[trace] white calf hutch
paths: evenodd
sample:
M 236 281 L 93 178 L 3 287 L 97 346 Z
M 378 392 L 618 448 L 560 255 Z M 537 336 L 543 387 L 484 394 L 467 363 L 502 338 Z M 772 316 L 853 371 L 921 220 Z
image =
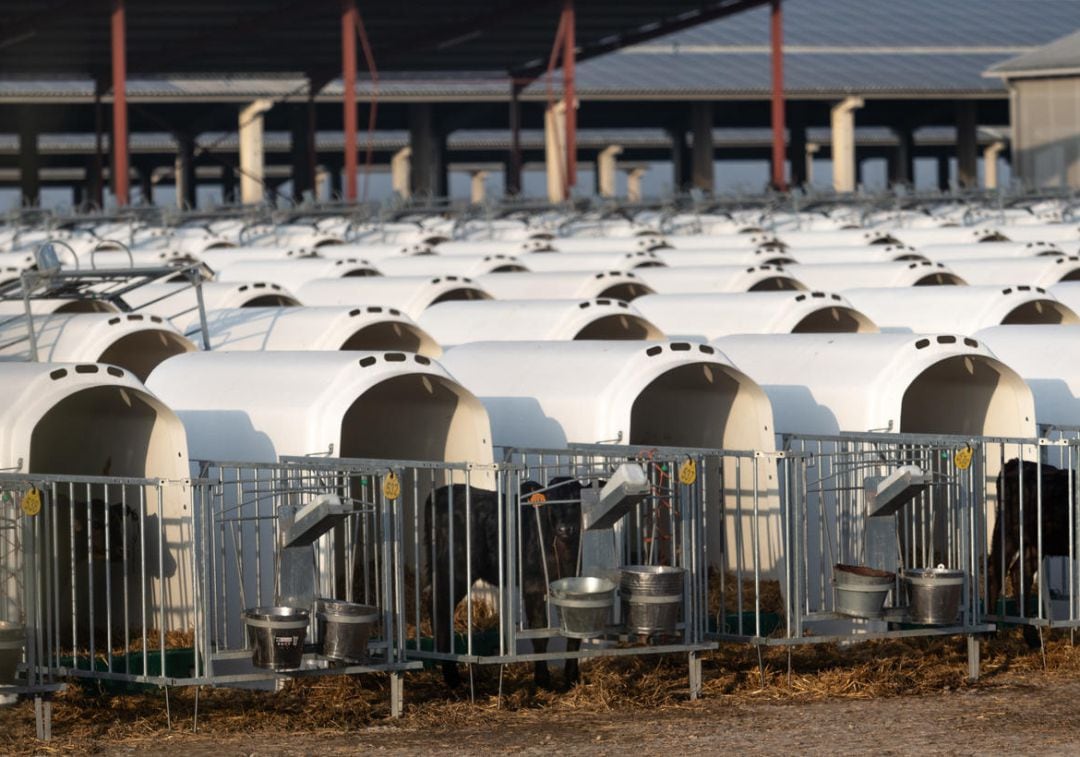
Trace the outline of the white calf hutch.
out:
M 534 252 L 520 255 L 516 258 L 527 270 L 536 272 L 551 271 L 584 271 L 593 272 L 609 270 L 619 270 L 623 271 L 666 266 L 666 262 L 652 252 L 639 251 L 633 252 L 590 253 L 568 253 Z
M 491 462 L 491 442 L 485 408 L 430 358 L 402 352 L 202 352 L 181 356 L 161 364 L 148 380 L 148 386 L 177 412 L 185 426 L 193 459 L 273 463 L 282 455 L 331 455 L 339 457 Z M 259 376 L 257 385 L 249 378 Z
M 129 370 L 142 380 L 160 363 L 172 356 L 195 350 L 195 346 L 168 321 L 160 316 L 136 313 L 76 313 L 47 315 L 33 318 L 0 316 L 0 361 L 91 362 L 109 363 Z
M 60 680 L 72 676 L 100 677 L 105 664 L 107 673 L 131 673 L 135 658 L 145 667 L 147 657 L 163 652 L 157 641 L 172 633 L 190 634 L 198 625 L 198 610 L 192 490 L 184 428 L 175 414 L 128 372 L 110 364 L 42 363 L 0 363 L 0 385 L 5 401 L 0 413 L 0 519 L 6 531 L 0 554 L 4 590 L 0 618 L 26 626 L 25 685 L 34 692 L 61 688 Z M 38 705 L 38 737 L 48 733 L 48 707 Z
M 655 340 L 663 338 L 663 333 L 631 305 L 623 301 L 600 298 L 593 300 L 495 300 L 464 302 L 447 302 L 434 305 L 421 314 L 419 323 L 440 345 L 447 346 L 480 341 L 587 340 Z
M 712 347 L 684 342 L 661 342 L 651 345 L 632 342 L 477 342 L 448 349 L 442 360 L 447 369 L 484 403 L 491 417 L 495 445 L 560 448 L 569 443 L 619 443 L 730 449 L 770 449 L 772 442 L 771 408 L 757 384 Z
M 853 305 L 872 319 L 883 330 L 929 333 L 948 331 L 971 334 L 980 329 L 1001 324 L 1067 324 L 1080 323 L 1080 319 L 1075 312 L 1041 287 L 1020 286 L 997 286 L 919 287 L 852 289 L 843 292 Z
M 968 282 L 943 264 L 917 261 L 902 262 L 813 264 L 796 264 L 785 267 L 789 274 L 801 281 L 808 287 L 829 291 L 841 291 L 847 289 L 864 288 L 951 285 L 962 285 Z
M 972 335 L 988 347 L 994 354 L 1022 377 L 1030 388 L 1034 396 L 1036 419 L 1042 426 L 1059 426 L 1080 428 L 1080 359 L 1076 348 L 1080 337 L 1080 328 L 1073 325 L 1049 327 L 1022 325 L 1002 325 L 986 328 Z
M 1004 286 L 1022 284 L 1032 286 L 1048 287 L 1063 282 L 1080 281 L 1080 256 L 1071 255 L 1067 256 L 1050 256 L 1027 258 L 954 260 L 950 266 L 971 285 L 997 285 Z
M 427 307 L 441 302 L 463 300 L 482 300 L 493 299 L 484 284 L 475 282 L 470 277 L 449 276 L 404 276 L 313 280 L 303 285 L 297 292 L 298 297 L 308 306 L 371 306 L 394 307 L 416 320 Z M 496 276 L 509 276 L 521 274 L 497 274 Z
M 758 382 L 770 396 L 778 432 L 834 434 L 840 432 L 887 431 L 908 433 L 1030 437 L 1036 432 L 1031 392 L 1019 376 L 977 340 L 961 335 L 920 335 L 881 333 L 877 334 L 818 334 L 729 336 L 713 343 Z
M 639 276 L 640 271 L 623 271 L 614 270 L 595 272 L 540 272 L 486 275 L 478 278 L 479 284 L 496 299 L 502 300 L 569 299 L 583 300 L 587 299 L 608 298 L 629 301 L 653 291 Z
M 833 333 L 872 332 L 877 330 L 875 323 L 839 294 L 801 291 L 797 292 L 760 292 L 705 294 L 658 294 L 642 296 L 633 303 L 635 307 L 670 338 L 707 342 L 719 337 L 734 334 Z
M 222 282 L 243 282 L 262 281 L 275 283 L 292 291 L 296 291 L 303 285 L 313 280 L 377 276 L 381 275 L 375 265 L 364 260 L 354 259 L 299 258 L 289 260 L 231 261 L 217 270 L 216 280 Z
M 124 301 L 131 309 L 168 318 L 181 330 L 186 330 L 188 325 L 198 322 L 198 294 L 190 284 L 185 283 L 153 282 L 132 290 L 123 296 Z M 278 284 L 267 282 L 223 282 L 207 281 L 200 284 L 204 309 L 209 310 L 255 307 L 284 307 L 301 305 L 300 301 L 287 290 Z
M 653 268 L 636 270 L 637 274 L 645 284 L 659 294 L 805 290 L 806 286 L 784 267 L 763 264 L 750 266 L 700 266 L 657 269 Z
M 210 347 L 218 351 L 312 351 L 316 350 L 379 351 L 403 351 L 436 358 L 442 353 L 439 345 L 427 332 L 399 310 L 380 306 L 356 307 L 331 307 L 242 308 L 209 311 L 206 316 Z M 202 347 L 201 329 L 198 323 L 193 323 L 188 333 L 189 337 Z
M 1027 258 L 1045 256 L 1063 256 L 1067 254 L 1066 250 L 1052 243 L 1043 241 L 1031 242 L 999 242 L 991 244 L 979 243 L 925 245 L 919 250 L 928 259 L 946 263 L 957 260 L 980 259 L 990 259 Z
M 494 443 L 500 447 L 565 449 L 569 445 L 627 445 L 647 448 L 652 446 L 760 452 L 760 457 L 725 456 L 722 467 L 710 452 L 710 470 L 722 468 L 725 488 L 708 490 L 709 503 L 717 512 L 728 510 L 722 528 L 717 520 L 705 536 L 715 565 L 737 563 L 736 550 L 759 554 L 759 569 L 771 574 L 778 556 L 780 524 L 775 461 L 768 454 L 775 448 L 771 406 L 758 384 L 711 346 L 686 342 L 661 342 L 650 345 L 630 342 L 492 342 L 467 344 L 447 350 L 443 360 L 449 371 L 485 403 L 491 418 Z M 750 546 L 751 538 L 734 540 L 735 531 L 758 534 L 759 550 Z
M 926 261 L 930 259 L 915 248 L 897 244 L 889 244 L 860 247 L 825 247 L 801 248 L 787 251 L 788 258 L 787 263 L 820 264 L 840 264 L 884 262 Z
M 488 255 L 430 255 L 388 258 L 378 261 L 378 267 L 381 273 L 386 276 L 428 275 L 452 275 L 473 277 L 490 273 L 526 272 L 532 269 L 525 261 L 517 257 L 501 254 Z
M 783 249 L 771 247 L 750 250 L 738 249 L 702 249 L 698 250 L 662 249 L 655 251 L 656 257 L 670 267 L 731 265 L 744 266 L 763 264 L 781 265 L 796 262 L 795 258 Z

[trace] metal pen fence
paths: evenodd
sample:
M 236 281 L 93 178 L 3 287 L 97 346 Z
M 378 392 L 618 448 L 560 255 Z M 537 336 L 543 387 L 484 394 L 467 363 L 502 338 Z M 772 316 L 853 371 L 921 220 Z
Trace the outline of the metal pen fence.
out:
M 404 596 L 400 554 L 403 524 L 396 494 L 387 483 L 395 479 L 394 469 L 383 461 L 344 466 L 313 458 L 283 458 L 280 464 L 201 462 L 201 475 L 207 479 L 210 496 L 205 519 L 207 531 L 198 560 L 207 567 L 207 609 L 205 617 L 210 660 L 208 678 L 217 685 L 251 685 L 288 677 L 385 673 L 391 676 L 391 714 L 400 715 L 403 702 L 403 672 L 421 667 L 404 659 Z M 283 604 L 311 611 L 316 601 L 324 598 L 359 603 L 377 608 L 378 618 L 368 642 L 366 658 L 343 662 L 330 661 L 318 654 L 320 628 L 313 610 L 301 667 L 282 673 L 252 667 L 252 651 L 241 612 Z
M 282 459 L 330 475 L 354 479 L 367 475 L 369 486 L 384 487 L 391 476 L 403 529 L 397 585 L 403 597 L 404 613 L 399 640 L 407 658 L 455 665 L 532 663 L 545 672 L 548 661 L 606 656 L 675 653 L 690 654 L 691 695 L 700 692 L 700 652 L 714 647 L 705 637 L 707 584 L 704 541 L 705 504 L 703 480 L 680 481 L 675 472 L 686 460 L 627 448 L 605 447 L 593 450 L 509 450 L 504 462 L 486 465 L 332 459 Z M 619 567 L 630 564 L 679 568 L 681 572 L 680 611 L 671 633 L 632 633 L 621 623 L 621 599 L 615 599 L 601 627 L 586 640 L 563 634 L 549 584 L 561 579 L 599 573 L 617 580 Z M 581 530 L 583 508 L 600 493 L 601 484 L 627 463 L 641 466 L 644 485 L 639 501 L 610 528 L 595 529 L 614 561 L 608 566 L 594 565 L 598 543 Z

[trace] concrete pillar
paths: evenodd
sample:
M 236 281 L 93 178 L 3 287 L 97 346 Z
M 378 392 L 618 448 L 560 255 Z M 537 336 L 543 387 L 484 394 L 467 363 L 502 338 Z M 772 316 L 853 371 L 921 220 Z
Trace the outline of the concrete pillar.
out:
M 957 183 L 961 188 L 968 189 L 977 187 L 977 137 L 976 106 L 975 102 L 959 102 L 957 106 Z
M 37 124 L 32 111 L 28 108 L 22 108 L 19 112 L 19 160 L 21 195 L 21 204 L 25 206 L 38 206 L 40 202 L 40 190 L 38 136 Z
M 677 192 L 689 190 L 690 186 L 690 153 L 686 141 L 686 128 L 681 125 L 668 128 L 671 141 L 672 171 L 673 186 Z
M 329 199 L 330 193 L 329 189 L 330 173 L 325 166 L 320 165 L 316 168 L 314 189 L 317 200 L 322 201 Z
M 412 196 L 411 187 L 411 157 L 412 151 L 410 147 L 404 147 L 397 151 L 391 158 L 391 169 L 392 189 L 401 199 L 408 199 Z
M 265 162 L 263 138 L 263 116 L 273 105 L 273 101 L 268 99 L 260 99 L 241 110 L 239 118 L 240 187 L 241 202 L 245 204 L 260 203 L 264 198 L 264 168 Z
M 567 199 L 566 172 L 565 109 L 565 103 L 560 101 L 545 110 L 545 156 L 548 200 L 554 203 L 562 202 Z
M 805 158 L 804 165 L 805 169 L 804 184 L 809 185 L 813 184 L 814 175 L 813 160 L 820 150 L 820 145 L 817 143 L 807 143 L 805 150 Z
M 231 204 L 237 202 L 236 191 L 236 173 L 232 165 L 222 165 L 221 185 L 223 202 L 227 204 Z
M 1005 142 L 1000 140 L 992 143 L 985 148 L 983 152 L 984 174 L 984 186 L 988 189 L 996 189 L 998 186 L 998 160 L 1005 147 Z
M 948 191 L 950 188 L 950 163 L 948 155 L 937 155 L 937 181 L 938 189 L 942 191 Z
M 855 142 L 855 121 L 854 112 L 863 106 L 864 100 L 858 97 L 848 97 L 833 106 L 831 110 L 831 148 L 833 167 L 833 189 L 838 192 L 853 192 L 856 188 L 857 172 Z
M 643 196 L 642 191 L 642 179 L 648 169 L 637 167 L 627 171 L 627 196 L 629 202 L 640 202 Z
M 433 106 L 429 104 L 409 105 L 410 144 L 411 150 L 411 191 L 413 195 L 431 197 L 446 197 L 448 193 L 448 182 L 445 149 L 445 135 L 440 130 L 435 122 Z
M 889 185 L 912 185 L 914 180 L 914 150 L 913 129 L 909 126 L 904 125 L 894 129 L 897 139 L 897 146 L 890 155 L 888 161 Z
M 599 196 L 612 198 L 617 195 L 617 156 L 623 152 L 623 148 L 618 145 L 610 145 L 599 152 L 596 163 L 596 189 Z
M 714 187 L 714 150 L 712 133 L 713 121 L 713 111 L 711 103 L 694 103 L 691 107 L 692 161 L 692 187 L 711 192 Z
M 792 113 L 789 122 L 788 161 L 790 166 L 791 176 L 791 187 L 799 187 L 808 183 L 808 164 L 809 160 L 807 140 L 807 133 L 805 121 L 798 117 L 802 114 L 797 111 Z
M 175 182 L 177 207 L 181 209 L 190 208 L 195 208 L 197 203 L 196 194 L 195 169 L 195 141 L 192 135 L 180 135 L 178 139 L 177 154 L 175 160 Z
M 472 204 L 483 204 L 486 199 L 486 179 L 488 178 L 489 172 L 485 170 L 477 170 L 470 173 L 470 200 Z

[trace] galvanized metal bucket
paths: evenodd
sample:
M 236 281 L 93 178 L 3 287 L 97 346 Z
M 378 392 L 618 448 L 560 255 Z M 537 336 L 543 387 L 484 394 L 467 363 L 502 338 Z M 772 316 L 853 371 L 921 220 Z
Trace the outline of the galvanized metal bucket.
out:
M 362 662 L 367 658 L 367 649 L 371 628 L 379 619 L 380 615 L 378 607 L 332 599 L 321 598 L 316 600 L 316 617 L 319 641 L 319 653 L 331 660 L 353 663 Z
M 18 664 L 22 659 L 26 635 L 24 626 L 10 622 L 0 621 L 0 685 L 13 685 L 16 681 L 16 669 Z
M 549 597 L 552 605 L 556 606 L 560 624 L 560 634 L 570 638 L 593 638 L 603 634 L 609 623 L 614 605 L 615 583 L 607 579 L 595 577 L 572 577 L 552 582 L 549 587 Z
M 667 566 L 652 566 L 638 565 L 621 568 L 620 595 L 622 601 L 624 624 L 629 632 L 640 634 L 675 633 L 683 601 L 683 592 L 685 569 Z
M 255 666 L 278 671 L 300 668 L 310 615 L 307 609 L 284 607 L 263 607 L 244 610 L 243 619 L 247 629 L 248 641 L 253 650 L 252 662 Z
M 936 568 L 914 569 L 904 570 L 902 574 L 908 591 L 910 619 L 916 623 L 931 625 L 948 625 L 957 621 L 965 576 L 964 570 L 949 570 L 941 566 Z
M 894 573 L 870 568 L 865 566 L 838 564 L 833 567 L 834 607 L 837 613 L 851 617 L 868 618 L 881 618 L 887 593 L 894 588 L 896 577 Z

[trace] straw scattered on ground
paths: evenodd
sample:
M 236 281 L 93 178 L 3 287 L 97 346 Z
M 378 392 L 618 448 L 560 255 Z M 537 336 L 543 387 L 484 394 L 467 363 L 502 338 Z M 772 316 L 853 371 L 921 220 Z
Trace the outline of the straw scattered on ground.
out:
M 389 679 L 383 675 L 292 680 L 278 693 L 204 688 L 199 693 L 199 733 L 223 735 L 267 733 L 346 733 L 381 724 L 399 723 L 404 728 L 475 726 L 488 721 L 497 710 L 505 717 L 527 717 L 531 715 L 690 708 L 685 655 L 603 658 L 582 663 L 582 683 L 566 691 L 537 690 L 532 683 L 532 666 L 516 665 L 504 668 L 500 698 L 498 666 L 479 666 L 474 669 L 475 702 L 469 701 L 469 687 L 449 693 L 436 669 L 406 675 L 406 711 L 402 721 L 389 721 Z M 863 643 L 846 646 L 813 645 L 792 649 L 790 663 L 786 649 L 770 648 L 763 654 L 764 686 L 755 649 L 734 644 L 704 655 L 704 697 L 725 702 L 808 702 L 829 699 L 861 699 L 902 696 L 999 685 L 1007 673 L 1034 673 L 1047 676 L 1074 676 L 1080 672 L 1080 648 L 1071 645 L 1067 636 L 1049 639 L 1044 654 L 1026 647 L 1018 631 L 1003 632 L 983 646 L 982 680 L 968 684 L 965 640 L 961 639 L 913 639 Z M 85 752 L 91 748 L 145 747 L 170 734 L 163 691 L 116 696 L 74 684 L 54 700 L 54 741 L 46 746 L 34 742 L 33 704 L 26 702 L 0 710 L 0 749 L 5 753 L 28 753 L 36 750 Z M 168 694 L 174 732 L 192 730 L 196 691 L 173 688 Z

